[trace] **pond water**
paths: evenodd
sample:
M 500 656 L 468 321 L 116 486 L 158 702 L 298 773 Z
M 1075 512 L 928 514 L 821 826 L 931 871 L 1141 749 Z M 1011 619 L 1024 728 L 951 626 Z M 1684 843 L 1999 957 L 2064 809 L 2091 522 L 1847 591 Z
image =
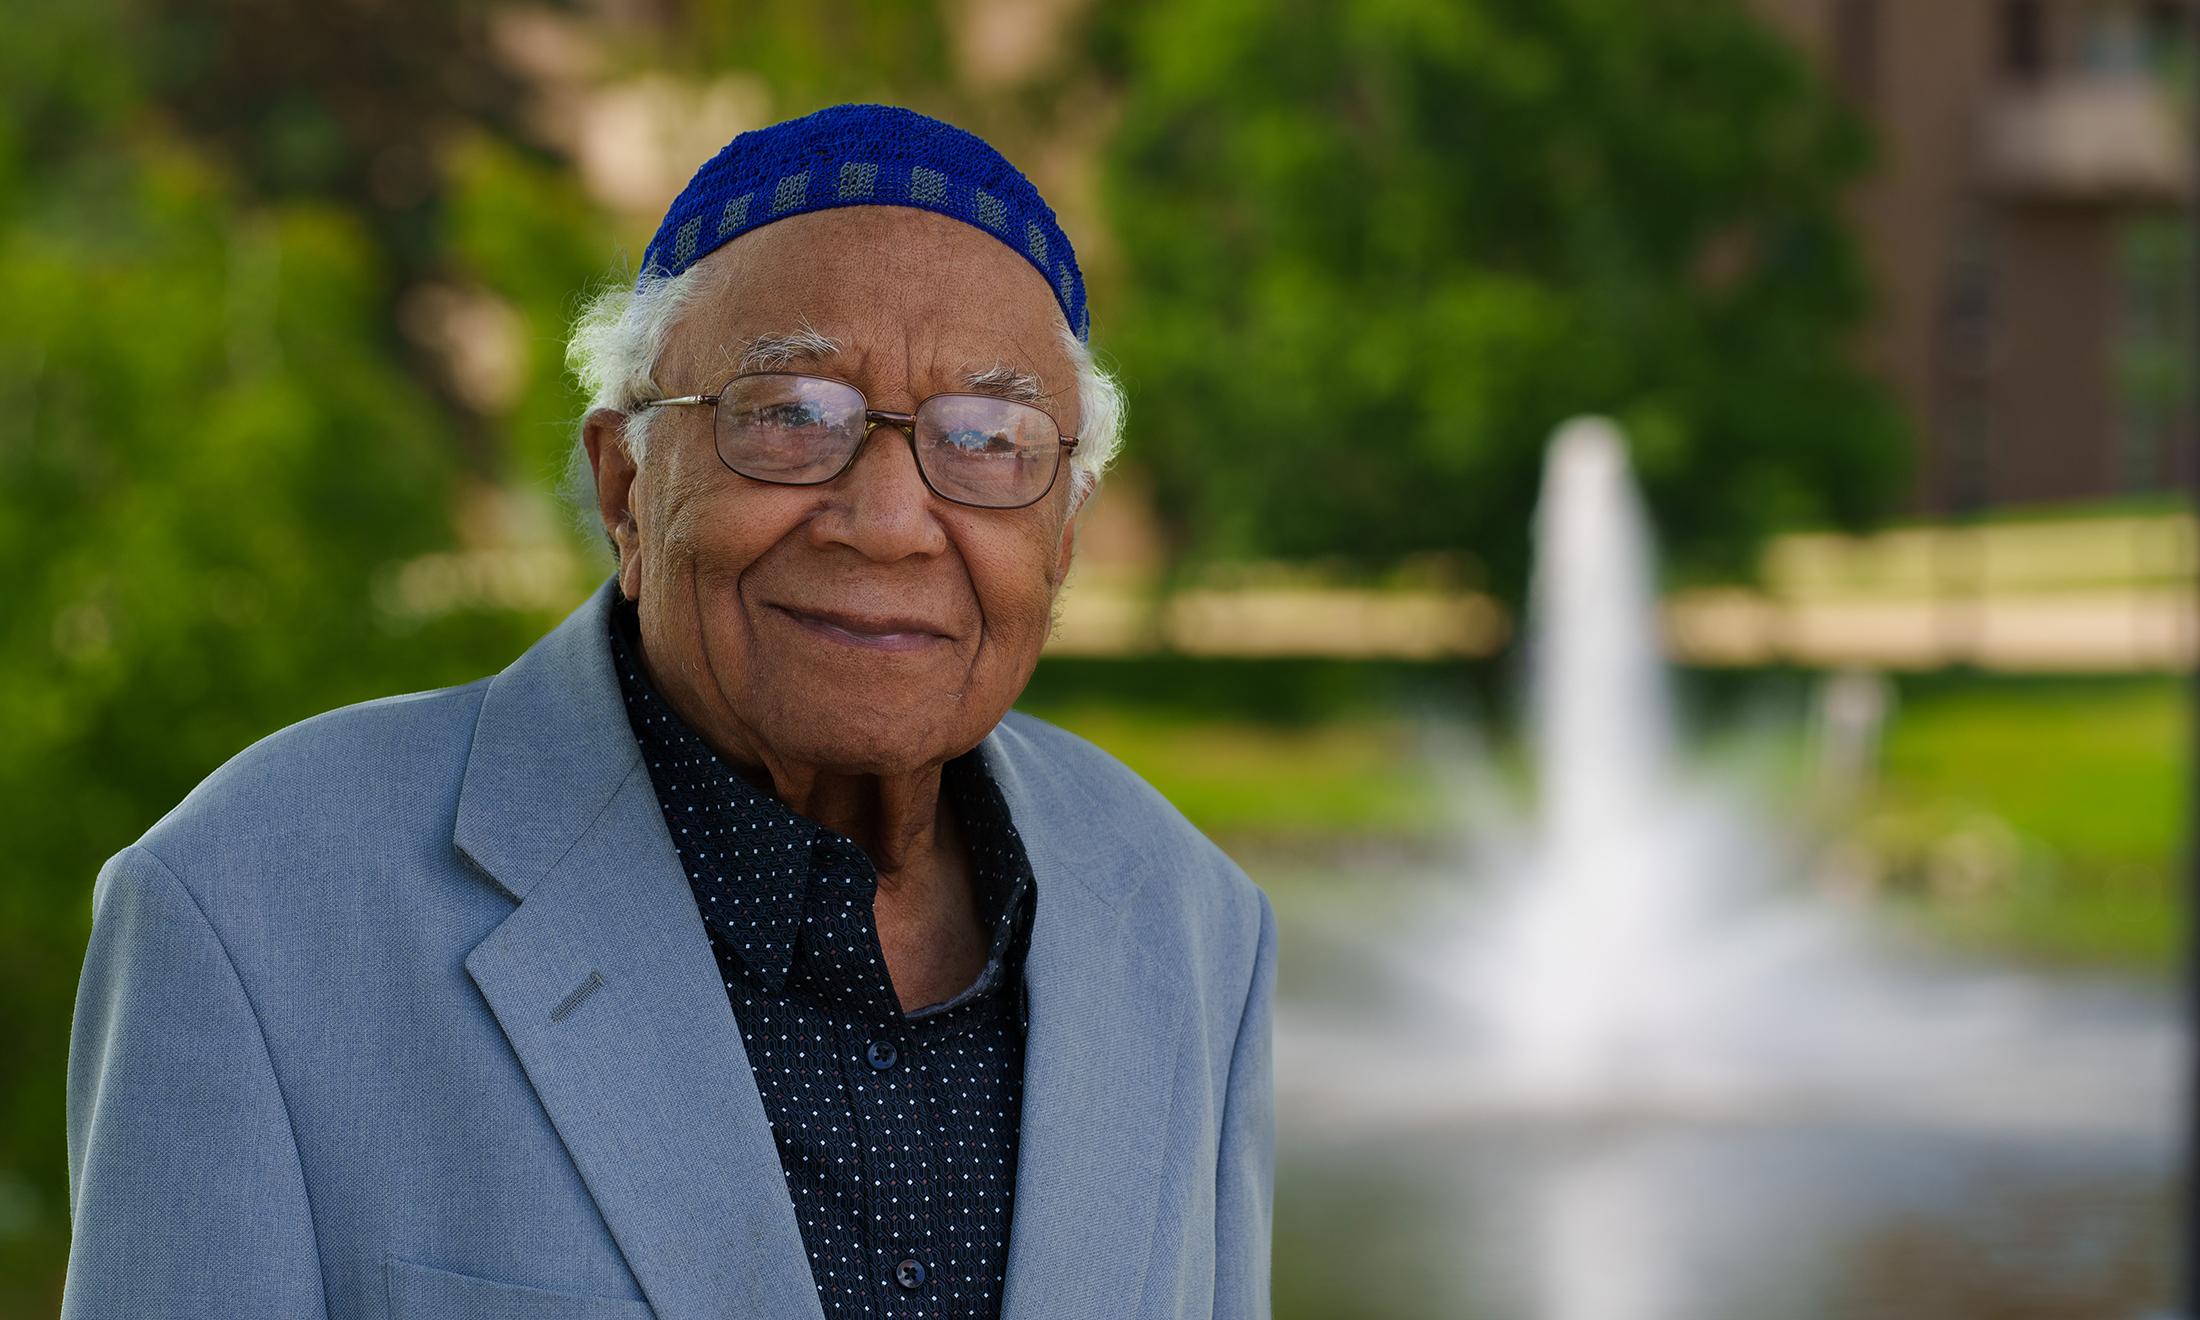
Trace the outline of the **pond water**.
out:
M 1297 880 L 1277 889 L 1285 953 L 1277 1019 L 1278 1153 L 1275 1277 L 1278 1320 L 1484 1320 L 2142 1320 L 2163 1313 L 2174 1287 L 2179 1166 L 2174 1108 L 2181 1044 L 2168 995 L 2146 988 L 1968 968 L 1908 982 L 1925 1018 L 1956 1002 L 1994 1004 L 1997 1029 L 1878 1075 L 1851 1075 L 1846 1094 L 1813 1087 L 1744 1099 L 1609 1094 L 1592 1106 L 1526 1098 L 1490 1082 L 1488 1057 L 1448 1025 L 1448 1007 L 1383 972 L 1428 926 L 1425 918 L 1371 921 L 1344 902 L 1311 898 Z

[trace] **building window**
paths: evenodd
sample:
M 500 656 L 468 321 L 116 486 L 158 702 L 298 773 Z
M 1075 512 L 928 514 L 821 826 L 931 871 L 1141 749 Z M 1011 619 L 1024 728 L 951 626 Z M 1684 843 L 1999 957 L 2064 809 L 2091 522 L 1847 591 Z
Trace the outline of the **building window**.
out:
M 2151 46 L 2158 46 L 2181 40 L 2189 35 L 2192 29 L 2191 15 L 2187 0 L 2150 0 L 2145 9 L 2145 24 Z
M 1878 0 L 1840 0 L 1835 11 L 1834 44 L 1835 67 L 1841 89 L 1853 102 L 1864 103 L 1872 99 L 1878 75 Z
M 2121 490 L 2136 491 L 2160 489 L 2175 479 L 2170 457 L 2189 425 L 2193 400 L 2191 289 L 2192 269 L 2191 230 L 2180 216 L 2158 216 L 2129 221 L 2118 236 L 2116 274 L 2118 314 L 2113 347 L 2117 453 L 2114 477 Z
M 2139 72 L 2145 65 L 2146 30 L 2140 13 L 2130 8 L 2102 6 L 2086 10 L 2081 42 L 2081 61 L 2084 68 L 2095 73 L 2126 75 Z
M 2140 25 L 2144 67 L 2155 78 L 2167 82 L 2173 87 L 2181 86 L 2193 58 L 2195 37 L 2200 35 L 2192 0 L 2153 0 L 2144 8 Z
M 2047 62 L 2045 18 L 2040 0 L 2002 0 L 2002 64 L 2005 73 L 2019 80 L 2035 79 L 2045 73 Z
M 1992 501 L 1993 442 L 1988 406 L 2000 296 L 1995 238 L 1987 215 L 1976 211 L 1958 218 L 1941 293 L 1942 337 L 1939 348 L 1938 423 L 1939 512 L 1960 513 L 1974 512 Z

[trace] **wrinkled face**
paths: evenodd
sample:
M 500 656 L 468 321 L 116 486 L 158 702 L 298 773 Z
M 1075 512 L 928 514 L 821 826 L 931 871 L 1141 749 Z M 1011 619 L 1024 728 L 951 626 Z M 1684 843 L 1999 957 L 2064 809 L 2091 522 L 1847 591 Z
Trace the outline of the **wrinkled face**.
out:
M 1024 688 L 1044 642 L 1071 549 L 1068 462 L 1040 502 L 1014 511 L 962 507 L 930 493 L 901 429 L 878 426 L 840 477 L 821 486 L 776 486 L 735 475 L 716 456 L 709 407 L 676 407 L 656 413 L 640 471 L 627 458 L 617 413 L 595 413 L 585 429 L 606 526 L 620 548 L 620 587 L 636 601 L 651 676 L 679 712 L 718 749 L 748 763 L 884 775 L 944 760 L 979 743 Z M 841 378 L 859 387 L 873 408 L 907 413 L 932 392 L 986 390 L 1018 372 L 1038 381 L 1041 406 L 1071 435 L 1079 428 L 1074 367 L 1058 341 L 1063 318 L 1043 276 L 1001 242 L 950 218 L 910 208 L 863 206 L 809 213 L 766 225 L 724 246 L 694 267 L 703 287 L 672 329 L 653 377 L 668 396 L 717 392 L 752 349 L 813 329 L 840 348 L 783 357 L 769 368 Z

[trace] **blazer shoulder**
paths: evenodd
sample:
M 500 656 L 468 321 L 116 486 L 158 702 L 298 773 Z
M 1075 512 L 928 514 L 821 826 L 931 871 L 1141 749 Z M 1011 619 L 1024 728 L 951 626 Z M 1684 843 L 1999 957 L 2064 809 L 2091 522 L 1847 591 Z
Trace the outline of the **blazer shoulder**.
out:
M 1002 722 L 1002 749 L 1013 773 L 1037 790 L 1033 795 L 1051 818 L 1075 821 L 1087 832 L 1105 836 L 1105 847 L 1124 862 L 1094 876 L 1099 883 L 1135 884 L 1143 900 L 1181 904 L 1180 917 L 1212 931 L 1235 931 L 1257 937 L 1267 899 L 1240 866 L 1143 777 L 1106 750 L 1079 735 L 1024 712 L 1012 711 Z M 1154 876 L 1168 876 L 1173 883 L 1155 886 Z
M 447 833 L 481 701 L 490 678 L 459 686 L 376 699 L 331 710 L 282 728 L 250 744 L 211 773 L 142 836 L 137 845 L 185 880 L 249 856 L 258 869 L 282 864 L 292 853 L 321 853 L 335 843 L 404 834 L 409 823 L 438 819 Z

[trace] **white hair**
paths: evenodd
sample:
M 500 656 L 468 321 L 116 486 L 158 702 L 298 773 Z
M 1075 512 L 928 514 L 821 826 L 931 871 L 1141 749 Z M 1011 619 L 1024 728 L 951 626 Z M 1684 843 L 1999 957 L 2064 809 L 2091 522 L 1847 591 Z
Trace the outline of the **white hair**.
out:
M 575 321 L 567 344 L 567 364 L 588 396 L 587 413 L 605 408 L 625 415 L 624 440 L 637 466 L 646 460 L 652 424 L 660 410 L 637 407 L 644 401 L 666 397 L 652 377 L 672 325 L 701 287 L 696 266 L 668 278 L 653 271 L 632 286 L 619 279 L 589 298 Z M 1061 344 L 1075 368 L 1081 422 L 1070 462 L 1072 512 L 1092 493 L 1120 447 L 1126 404 L 1120 381 L 1095 360 L 1087 345 L 1062 323 Z M 585 531 L 599 531 L 592 466 L 577 435 L 566 473 L 566 492 Z M 800 333 L 814 338 L 813 351 L 828 352 L 839 347 L 805 325 Z M 775 337 L 774 344 L 791 346 L 792 337 Z

